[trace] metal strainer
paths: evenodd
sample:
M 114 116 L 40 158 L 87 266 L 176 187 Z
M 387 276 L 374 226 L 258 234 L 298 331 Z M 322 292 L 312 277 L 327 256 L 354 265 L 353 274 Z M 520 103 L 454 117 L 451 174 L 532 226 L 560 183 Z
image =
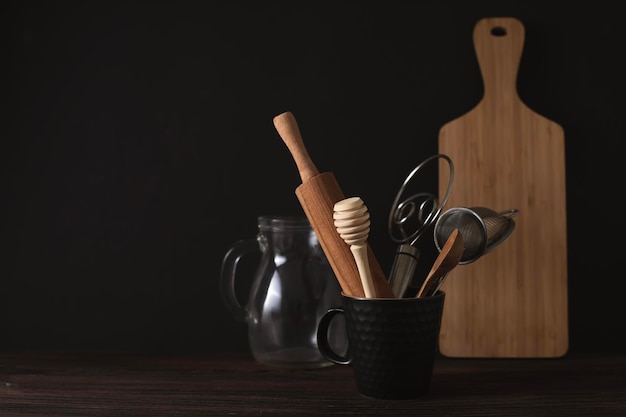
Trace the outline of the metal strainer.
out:
M 454 229 L 458 229 L 463 238 L 464 250 L 459 264 L 467 264 L 475 261 L 501 244 L 511 235 L 515 227 L 515 223 L 512 218 L 518 214 L 519 210 L 513 209 L 497 212 L 485 207 L 454 207 L 441 214 L 434 227 L 434 240 L 439 252 Z

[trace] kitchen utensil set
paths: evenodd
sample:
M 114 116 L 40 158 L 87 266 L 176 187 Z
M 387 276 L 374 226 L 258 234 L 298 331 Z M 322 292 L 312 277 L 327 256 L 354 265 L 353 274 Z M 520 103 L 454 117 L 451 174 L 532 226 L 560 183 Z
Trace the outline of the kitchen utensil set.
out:
M 305 147 L 294 115 L 289 111 L 274 117 L 275 128 L 288 148 L 297 166 L 302 182 L 296 189 L 296 194 L 301 205 L 314 230 L 344 293 L 350 296 L 370 298 L 403 298 L 407 288 L 412 280 L 419 256 L 416 243 L 431 225 L 435 224 L 435 240 L 440 253 L 417 295 L 421 297 L 434 295 L 449 272 L 459 264 L 472 262 L 502 243 L 513 231 L 515 224 L 512 218 L 519 212 L 514 209 L 498 213 L 483 207 L 464 208 L 460 206 L 441 213 L 450 195 L 454 178 L 454 166 L 450 157 L 444 154 L 437 154 L 423 161 L 406 177 L 393 203 L 388 222 L 388 231 L 393 241 L 400 244 L 396 252 L 389 279 L 387 280 L 367 241 L 371 226 L 369 210 L 360 197 L 345 197 L 332 173 L 320 173 L 312 161 Z M 441 202 L 434 194 L 423 192 L 405 195 L 409 183 L 430 161 L 443 160 L 448 164 L 449 172 L 447 189 Z

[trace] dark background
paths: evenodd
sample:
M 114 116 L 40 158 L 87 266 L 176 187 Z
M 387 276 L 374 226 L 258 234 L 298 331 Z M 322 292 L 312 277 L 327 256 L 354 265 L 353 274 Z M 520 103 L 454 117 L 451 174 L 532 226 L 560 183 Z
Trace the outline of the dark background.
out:
M 497 16 L 518 17 L 527 29 L 518 83 L 520 97 L 534 110 L 561 125 L 565 130 L 567 174 L 570 352 L 626 351 L 624 276 L 622 269 L 624 216 L 621 207 L 626 104 L 623 20 L 615 2 L 553 3 L 544 1 L 322 2 L 161 1 L 9 2 L 2 9 L 3 94 L 2 135 L 0 306 L 0 349 L 78 348 L 205 352 L 247 349 L 246 324 L 233 321 L 222 304 L 219 293 L 220 261 L 233 242 L 256 235 L 256 217 L 261 214 L 303 214 L 293 190 L 301 183 L 296 166 L 272 124 L 273 116 L 288 110 L 295 113 L 310 154 L 320 171 L 333 171 L 346 195 L 359 195 L 367 202 L 373 221 L 370 241 L 383 268 L 389 268 L 395 246 L 386 233 L 387 215 L 400 183 L 415 165 L 437 152 L 438 128 L 474 107 L 482 95 L 482 83 L 473 48 L 472 30 L 479 18 Z M 436 191 L 436 177 L 425 176 L 424 187 Z

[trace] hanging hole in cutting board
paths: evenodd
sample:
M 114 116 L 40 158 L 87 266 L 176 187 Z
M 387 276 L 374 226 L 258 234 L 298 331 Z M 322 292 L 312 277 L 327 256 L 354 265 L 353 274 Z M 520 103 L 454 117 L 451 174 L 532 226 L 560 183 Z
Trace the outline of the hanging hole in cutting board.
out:
M 494 36 L 499 37 L 506 36 L 507 32 L 505 28 L 500 26 L 497 26 L 491 29 L 491 34 Z

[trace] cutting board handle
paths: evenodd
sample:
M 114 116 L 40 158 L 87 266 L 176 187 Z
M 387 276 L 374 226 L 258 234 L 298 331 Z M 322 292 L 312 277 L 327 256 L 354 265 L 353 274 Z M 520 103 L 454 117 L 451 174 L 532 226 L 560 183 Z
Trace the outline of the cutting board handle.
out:
M 473 38 L 476 54 L 483 78 L 484 88 L 484 100 L 495 99 L 499 101 L 518 98 L 516 85 L 518 70 L 523 48 L 525 32 L 523 24 L 518 19 L 509 17 L 492 17 L 481 19 L 474 27 Z

